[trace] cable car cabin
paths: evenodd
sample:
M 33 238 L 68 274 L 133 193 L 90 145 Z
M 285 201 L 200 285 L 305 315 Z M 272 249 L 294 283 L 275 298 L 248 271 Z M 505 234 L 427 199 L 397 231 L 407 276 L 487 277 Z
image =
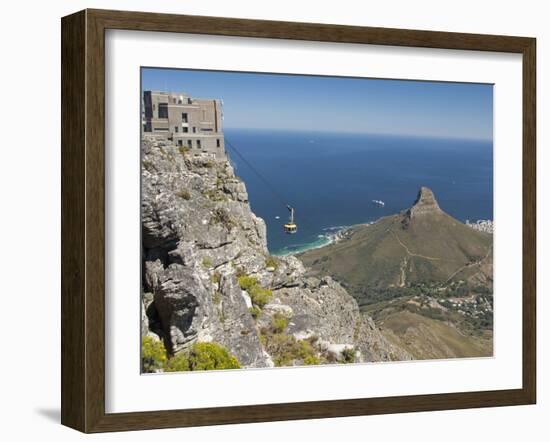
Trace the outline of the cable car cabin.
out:
M 284 224 L 284 227 L 285 233 L 290 234 L 295 234 L 297 231 L 297 226 L 294 221 L 294 210 L 291 206 L 287 206 L 287 208 L 290 212 L 290 217 L 288 223 Z
M 284 225 L 284 229 L 287 234 L 293 234 L 297 232 L 297 225 L 294 223 L 287 223 Z

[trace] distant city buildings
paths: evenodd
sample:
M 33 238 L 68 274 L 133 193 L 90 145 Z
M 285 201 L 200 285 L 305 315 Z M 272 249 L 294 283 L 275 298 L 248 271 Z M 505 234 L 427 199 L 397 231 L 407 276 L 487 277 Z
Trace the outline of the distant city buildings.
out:
M 194 150 L 206 152 L 220 156 L 225 155 L 225 146 L 222 125 L 222 100 L 213 99 L 193 98 L 183 93 L 172 93 L 157 91 L 143 91 L 143 101 L 142 122 L 144 135 L 158 139 L 168 139 L 178 146 L 184 147 Z
M 470 227 L 476 230 L 485 232 L 490 233 L 492 234 L 494 230 L 494 222 L 491 220 L 478 220 L 475 222 L 470 222 L 470 220 L 466 220 L 465 224 Z

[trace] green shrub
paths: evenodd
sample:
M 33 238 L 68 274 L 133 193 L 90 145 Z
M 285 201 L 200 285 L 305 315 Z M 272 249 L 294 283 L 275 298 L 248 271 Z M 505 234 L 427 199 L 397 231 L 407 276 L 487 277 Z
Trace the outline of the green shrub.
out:
M 276 258 L 272 256 L 268 256 L 266 259 L 266 267 L 271 267 L 277 270 L 279 266 L 279 260 Z
M 292 336 L 282 334 L 273 336 L 285 336 L 284 340 L 280 341 L 284 344 L 279 353 L 275 356 L 274 361 L 277 366 L 291 365 L 295 361 L 301 361 L 306 365 L 313 365 L 321 363 L 315 351 L 309 342 L 302 340 L 298 341 Z
M 167 360 L 165 367 L 165 372 L 173 372 L 188 371 L 190 370 L 189 363 L 189 356 L 185 353 L 180 353 Z
M 262 309 L 266 304 L 268 304 L 272 296 L 272 291 L 268 289 L 265 289 L 258 285 L 254 287 L 248 292 L 251 298 L 252 303 Z
M 318 365 L 320 361 L 316 351 L 309 340 L 296 340 L 294 336 L 283 333 L 275 333 L 271 330 L 262 330 L 260 336 L 260 340 L 265 349 L 271 356 L 276 366 L 286 366 L 291 365 L 296 361 L 300 361 L 305 365 Z
M 306 340 L 297 341 L 298 345 L 298 355 L 303 361 L 305 365 L 315 365 L 320 363 L 320 361 L 316 354 L 316 352 L 312 345 L 310 341 Z
M 142 337 L 141 351 L 142 369 L 144 373 L 151 373 L 164 368 L 164 365 L 167 359 L 167 352 L 162 342 L 149 336 Z
M 186 189 L 181 189 L 176 192 L 176 196 L 182 199 L 186 200 L 190 200 L 191 198 L 191 193 Z
M 274 333 L 282 333 L 287 327 L 289 322 L 289 318 L 288 317 L 281 313 L 275 313 L 272 318 L 272 320 L 271 325 Z
M 211 342 L 209 343 L 204 342 L 202 343 L 196 343 L 187 351 L 183 351 L 172 357 L 165 363 L 165 371 L 168 372 L 194 371 L 203 370 L 234 369 L 241 368 L 239 362 L 234 356 L 230 354 L 228 350 L 219 344 Z
M 189 362 L 189 369 L 194 370 L 236 369 L 241 367 L 237 359 L 233 356 L 222 346 L 216 343 L 195 343 L 191 349 L 188 356 Z
M 266 351 L 271 355 L 276 367 L 291 365 L 295 358 L 296 354 L 296 341 L 294 337 L 286 334 L 281 333 L 279 334 L 264 335 L 264 340 Z
M 321 362 L 319 358 L 317 356 L 313 355 L 307 355 L 303 360 L 304 364 L 307 365 L 319 365 Z
M 256 278 L 249 276 L 242 275 L 244 276 L 238 276 L 238 282 L 242 290 L 246 290 L 247 291 L 252 287 L 258 285 L 258 282 Z
M 354 349 L 346 347 L 341 352 L 341 362 L 346 363 L 351 363 L 355 362 L 356 353 Z
M 264 349 L 267 347 L 268 342 L 266 337 L 267 336 L 260 332 L 259 337 L 260 342 Z
M 246 290 L 249 295 L 251 299 L 252 303 L 262 309 L 270 300 L 272 296 L 272 291 L 268 289 L 263 288 L 258 282 L 256 278 L 248 276 L 243 276 L 238 277 L 239 284 L 242 290 Z
M 253 318 L 256 320 L 261 316 L 261 309 L 257 306 L 253 306 L 249 308 L 249 311 Z

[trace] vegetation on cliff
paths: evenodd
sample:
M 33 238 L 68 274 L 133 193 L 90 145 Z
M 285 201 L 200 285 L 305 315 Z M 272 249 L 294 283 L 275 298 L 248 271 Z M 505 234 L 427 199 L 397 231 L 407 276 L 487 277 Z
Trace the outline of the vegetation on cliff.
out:
M 211 342 L 197 342 L 188 350 L 169 357 L 162 342 L 151 337 L 144 337 L 142 340 L 142 369 L 143 373 L 168 372 L 193 371 L 205 370 L 236 369 L 241 367 L 236 357 L 230 354 L 228 350 L 219 344 Z
M 142 140 L 142 198 L 143 334 L 155 340 L 164 344 L 167 361 L 153 359 L 143 366 L 144 371 L 181 371 L 200 369 L 263 367 L 342 362 L 342 349 L 353 348 L 358 362 L 410 359 L 410 355 L 384 338 L 367 316 L 361 313 L 356 301 L 336 282 L 329 278 L 313 278 L 306 276 L 302 263 L 294 257 L 273 257 L 268 254 L 265 223 L 251 211 L 245 184 L 235 175 L 228 158 L 216 158 L 196 150 L 181 149 L 167 141 Z M 225 351 L 201 347 L 215 344 Z

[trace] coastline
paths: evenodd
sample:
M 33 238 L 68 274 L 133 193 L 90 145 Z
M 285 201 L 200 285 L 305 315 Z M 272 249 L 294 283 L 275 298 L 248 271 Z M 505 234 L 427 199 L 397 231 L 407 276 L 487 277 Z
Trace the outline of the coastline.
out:
M 298 255 L 310 250 L 323 248 L 347 238 L 349 234 L 356 227 L 375 224 L 384 216 L 374 221 L 356 224 L 349 226 L 337 226 L 324 228 L 322 232 L 327 232 L 318 235 L 316 240 L 308 243 L 304 243 L 287 246 L 282 249 L 270 253 L 274 256 L 293 256 Z M 487 233 L 493 234 L 494 224 L 494 220 L 479 220 L 472 222 L 468 219 L 463 223 L 469 227 L 479 231 L 483 231 Z
M 231 129 L 230 138 L 245 158 L 258 167 L 283 198 L 292 202 L 298 227 L 297 235 L 286 235 L 280 226 L 288 216 L 284 205 L 272 194 L 272 190 L 236 155 L 230 155 L 237 174 L 246 185 L 253 211 L 265 221 L 269 253 L 276 255 L 295 255 L 307 250 L 329 246 L 332 240 L 326 228 L 345 225 L 349 226 L 376 220 L 381 217 L 395 215 L 412 203 L 414 190 L 420 183 L 432 183 L 446 200 L 445 209 L 462 222 L 466 220 L 488 219 L 493 217 L 492 190 L 491 175 L 486 173 L 493 166 L 491 146 L 474 145 L 466 150 L 463 142 L 404 137 L 398 138 L 384 136 L 374 137 L 363 134 L 343 137 L 335 133 L 301 133 L 285 131 Z M 404 168 L 398 176 L 393 173 L 397 157 Z M 279 170 L 282 165 L 289 168 L 285 177 Z M 331 177 L 330 186 L 326 182 L 327 177 Z M 318 189 L 323 189 L 323 194 L 318 194 Z M 385 202 L 383 206 L 375 202 Z
M 328 227 L 323 229 L 324 233 L 318 235 L 317 240 L 307 243 L 298 244 L 286 247 L 280 250 L 272 252 L 272 256 L 295 256 L 310 250 L 322 248 L 338 242 L 346 238 L 352 229 L 358 226 L 374 224 L 377 221 L 372 221 L 372 222 L 356 224 L 351 226 L 340 226 Z

